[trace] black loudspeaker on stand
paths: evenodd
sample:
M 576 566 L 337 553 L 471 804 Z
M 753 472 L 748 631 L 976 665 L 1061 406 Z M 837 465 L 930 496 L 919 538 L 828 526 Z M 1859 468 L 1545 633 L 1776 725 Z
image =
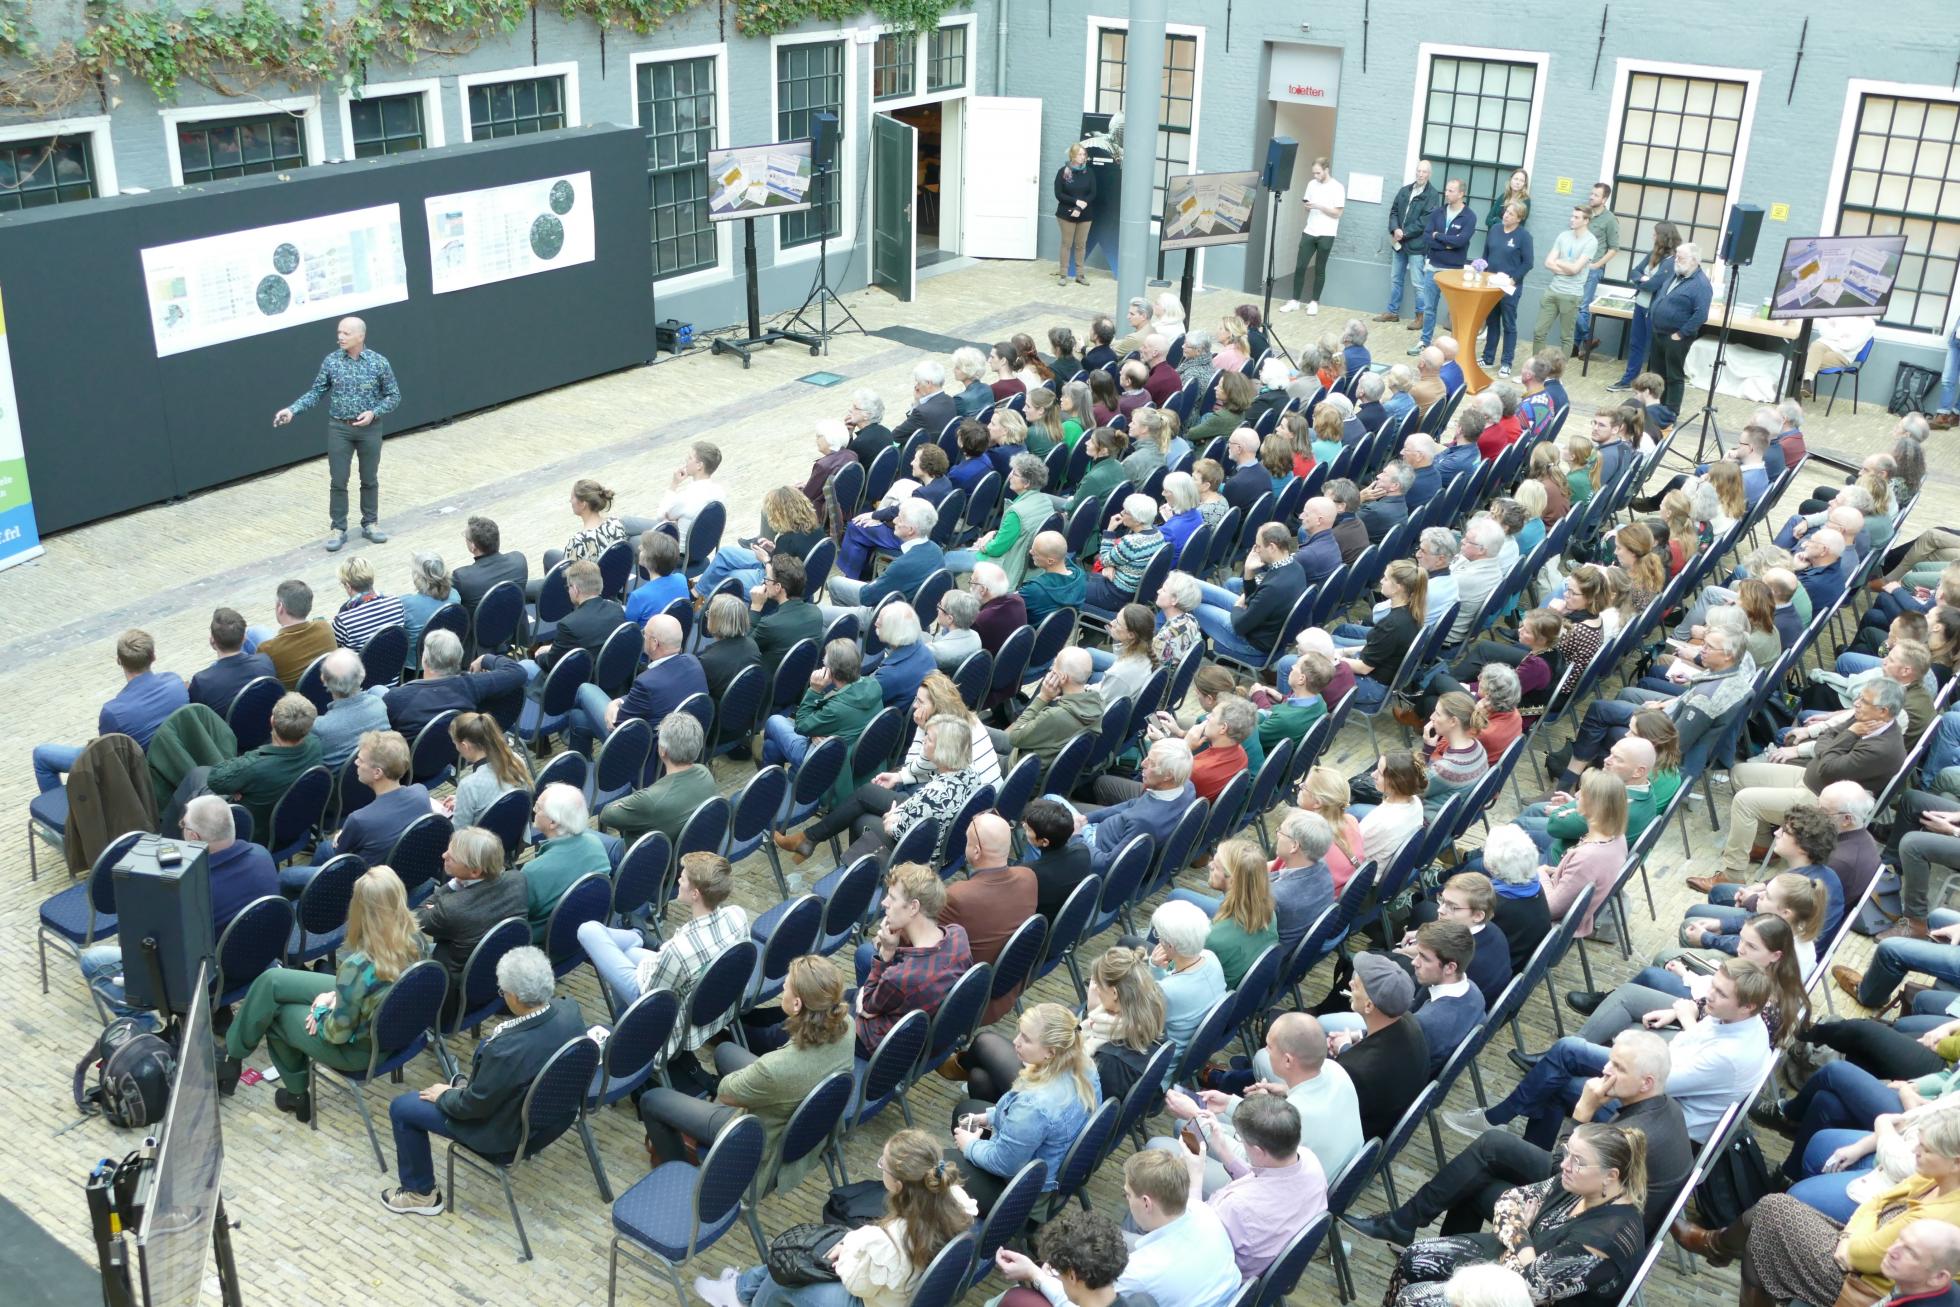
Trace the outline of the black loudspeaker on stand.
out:
M 1263 278 L 1263 300 L 1261 312 L 1261 323 L 1270 345 L 1292 364 L 1294 358 L 1276 333 L 1272 319 L 1272 305 L 1277 233 L 1277 208 L 1280 196 L 1290 188 L 1299 144 L 1291 138 L 1275 136 L 1269 140 L 1260 182 L 1268 195 L 1267 229 L 1268 237 Z
M 827 217 L 820 228 L 818 278 L 805 302 L 788 320 L 785 328 L 798 328 L 812 336 L 826 349 L 831 336 L 851 330 L 868 334 L 827 280 Z M 821 216 L 828 203 L 830 189 L 837 179 L 838 119 L 835 114 L 821 113 L 814 116 L 813 157 L 813 185 L 816 210 Z M 829 322 L 832 306 L 842 319 L 834 326 Z M 808 316 L 814 306 L 818 320 L 813 325 Z
M 1717 418 L 1717 393 L 1731 332 L 1732 315 L 1743 302 L 1741 294 L 1742 270 L 1752 262 L 1764 214 L 1758 205 L 1738 204 L 1732 206 L 1720 245 L 1721 261 L 1728 265 L 1730 272 L 1715 357 L 1712 363 L 1707 401 L 1701 413 L 1687 420 L 1700 422 L 1695 458 L 1696 466 L 1706 461 L 1706 450 L 1711 438 L 1718 458 L 1726 454 Z

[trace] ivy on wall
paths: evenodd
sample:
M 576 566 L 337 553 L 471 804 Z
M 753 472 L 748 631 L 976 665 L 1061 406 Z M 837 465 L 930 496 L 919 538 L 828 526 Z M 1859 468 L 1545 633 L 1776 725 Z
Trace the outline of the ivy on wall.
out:
M 27 0 L 0 0 L 0 107 L 51 117 L 127 75 L 144 84 L 161 102 L 173 101 L 184 81 L 233 97 L 277 81 L 296 88 L 323 82 L 357 85 L 373 62 L 412 63 L 424 55 L 460 55 L 488 36 L 515 31 L 536 0 L 359 0 L 344 18 L 329 0 L 305 0 L 297 18 L 284 16 L 267 0 L 245 0 L 222 11 L 208 6 L 185 11 L 135 0 L 85 0 L 83 36 L 47 49 L 35 43 Z M 884 23 L 909 31 L 930 29 L 961 0 L 542 0 L 568 17 L 587 17 L 598 26 L 644 36 L 693 8 L 732 8 L 738 33 L 767 37 L 807 22 L 840 23 L 868 10 Z

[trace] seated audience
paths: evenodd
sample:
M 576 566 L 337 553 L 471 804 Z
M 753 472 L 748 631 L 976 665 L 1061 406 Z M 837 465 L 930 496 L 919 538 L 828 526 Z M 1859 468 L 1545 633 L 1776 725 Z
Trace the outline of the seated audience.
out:
M 542 841 L 523 869 L 527 891 L 527 915 L 535 945 L 545 944 L 551 913 L 567 890 L 582 877 L 595 872 L 610 875 L 613 861 L 605 844 L 590 828 L 590 814 L 582 791 L 568 784 L 551 784 L 537 794 L 531 821 Z M 606 969 L 597 967 L 603 980 Z
M 1128 1265 L 1114 1285 L 1118 1293 L 1142 1294 L 1163 1307 L 1223 1307 L 1238 1291 L 1241 1279 L 1232 1238 L 1219 1216 L 1195 1193 L 1188 1165 L 1166 1150 L 1146 1149 L 1133 1153 L 1123 1166 L 1123 1191 L 1129 1214 L 1126 1225 L 1141 1233 L 1131 1244 Z
M 1086 1051 L 1074 1014 L 1058 1003 L 1040 1003 L 1030 1008 L 1019 1020 L 1013 1050 L 1023 1066 L 1010 1087 L 995 1103 L 971 1097 L 961 1100 L 953 1112 L 948 1161 L 960 1166 L 981 1215 L 987 1214 L 1018 1170 L 1037 1157 L 1047 1163 L 1045 1193 L 1055 1190 L 1064 1157 L 1101 1099 L 1095 1066 Z
M 699 647 L 698 657 L 710 697 L 719 703 L 740 672 L 761 665 L 761 653 L 751 633 L 750 609 L 743 600 L 732 594 L 719 594 L 710 599 L 703 624 L 708 638 Z
M 854 1001 L 857 1024 L 857 1055 L 868 1059 L 892 1027 L 910 1010 L 934 1014 L 955 981 L 973 965 L 964 930 L 957 926 L 940 927 L 937 919 L 945 904 L 947 886 L 934 869 L 922 863 L 900 863 L 886 873 L 882 917 L 873 938 L 873 954 Z
M 1065 1303 L 1080 1307 L 1154 1307 L 1156 1300 L 1147 1295 L 1118 1289 L 1117 1282 L 1127 1267 L 1130 1252 L 1123 1233 L 1107 1215 L 1065 1207 L 1041 1228 L 1035 1245 L 1040 1262 L 1004 1244 L 995 1254 L 994 1265 L 1015 1287 L 989 1301 L 988 1307 L 1059 1307 Z
M 275 806 L 301 774 L 322 763 L 322 748 L 312 734 L 317 712 L 312 702 L 298 693 L 288 692 L 274 703 L 270 717 L 270 733 L 267 743 L 209 768 L 192 768 L 180 785 L 172 810 L 202 789 L 242 804 L 251 816 L 254 830 L 269 847 L 273 837 L 272 817 Z
M 527 895 L 523 871 L 506 867 L 502 840 L 482 827 L 459 826 L 453 833 L 443 859 L 447 878 L 439 883 L 429 900 L 416 910 L 418 925 L 434 946 L 432 956 L 441 963 L 450 978 L 443 1018 L 448 1021 L 461 1011 L 465 996 L 463 988 L 465 968 L 473 951 L 494 926 L 509 918 L 527 915 Z
M 495 585 L 508 581 L 523 589 L 528 582 L 528 563 L 523 553 L 501 550 L 501 530 L 494 519 L 475 514 L 466 520 L 465 547 L 471 562 L 455 569 L 449 576 L 458 600 L 472 616 L 484 595 Z
M 411 742 L 444 711 L 483 712 L 494 706 L 515 705 L 528 679 L 524 664 L 495 653 L 482 654 L 464 671 L 462 642 L 453 633 L 440 630 L 428 634 L 422 652 L 422 676 L 389 690 L 383 701 L 389 724 Z
M 822 664 L 811 674 L 810 683 L 793 715 L 773 714 L 764 720 L 762 764 L 799 766 L 814 741 L 835 736 L 851 745 L 885 704 L 882 689 L 875 679 L 861 676 L 861 649 L 855 640 L 839 638 L 825 645 Z
M 276 590 L 274 627 L 253 627 L 248 629 L 246 643 L 272 660 L 276 674 L 288 689 L 296 688 L 305 671 L 313 662 L 339 646 L 332 625 L 326 620 L 310 617 L 315 599 L 311 588 L 303 581 L 290 579 L 280 583 Z
M 337 772 L 353 754 L 361 735 L 369 731 L 390 729 L 390 721 L 383 691 L 379 686 L 371 691 L 364 689 L 365 669 L 358 655 L 350 650 L 337 649 L 326 655 L 321 665 L 320 680 L 329 696 L 329 704 L 317 717 L 311 734 L 321 745 L 321 762 Z
M 408 741 L 397 731 L 375 731 L 363 734 L 356 749 L 354 779 L 372 793 L 370 801 L 346 813 L 347 795 L 342 796 L 342 809 L 346 814 L 337 833 L 323 838 L 314 852 L 312 865 L 290 865 L 280 871 L 281 889 L 290 897 L 297 898 L 321 866 L 335 856 L 353 853 L 370 867 L 386 863 L 397 841 L 413 822 L 431 813 L 430 800 L 426 787 L 418 783 L 404 783 L 410 772 L 411 753 Z
M 1016 762 L 1025 755 L 1051 762 L 1064 744 L 1080 734 L 1100 730 L 1104 704 L 1101 695 L 1087 685 L 1094 667 L 1086 649 L 1071 645 L 1060 651 L 1024 710 L 1002 736 L 995 739 L 996 749 L 1012 748 Z
M 1253 962 L 1268 948 L 1278 943 L 1277 919 L 1266 861 L 1254 840 L 1233 839 L 1222 842 L 1209 860 L 1208 881 L 1211 888 L 1222 892 L 1216 896 L 1185 889 L 1173 889 L 1171 897 L 1196 904 L 1211 916 L 1212 922 L 1204 946 L 1219 962 L 1228 988 L 1236 989 Z
M 868 854 L 888 854 L 920 822 L 931 821 L 937 825 L 934 861 L 941 859 L 954 821 L 983 783 L 973 765 L 972 728 L 967 715 L 933 717 L 922 730 L 927 739 L 921 757 L 934 768 L 935 774 L 905 797 L 874 780 L 858 786 L 847 799 L 798 833 L 774 832 L 771 839 L 799 865 L 814 852 L 817 844 L 848 832 L 853 839 L 838 862 L 843 867 Z
M 245 652 L 246 622 L 236 610 L 222 607 L 213 611 L 209 631 L 210 646 L 218 658 L 191 678 L 188 689 L 188 702 L 203 704 L 224 717 L 238 692 L 249 682 L 260 677 L 277 675 L 277 670 L 270 657 L 262 652 Z
M 154 671 L 155 645 L 149 633 L 134 629 L 123 632 L 116 641 L 115 655 L 124 678 L 123 686 L 103 705 L 98 714 L 98 735 L 125 734 L 145 749 L 166 717 L 189 702 L 186 686 L 176 673 Z M 39 791 L 46 793 L 62 787 L 62 777 L 72 770 L 84 749 L 80 746 L 41 744 L 33 748 L 32 764 Z
M 406 616 L 401 600 L 378 594 L 375 589 L 375 574 L 371 563 L 362 556 L 353 556 L 341 562 L 337 577 L 348 597 L 332 620 L 332 630 L 338 645 L 360 651 L 376 633 L 388 626 L 405 625 Z
M 1171 900 L 1160 905 L 1150 916 L 1151 933 L 1157 941 L 1149 954 L 1153 973 L 1164 995 L 1166 1007 L 1166 1033 L 1181 1057 L 1204 1015 L 1217 1000 L 1230 992 L 1219 959 L 1204 946 L 1212 925 L 1203 909 L 1187 901 Z
M 611 699 L 601 687 L 589 681 L 579 687 L 568 730 L 571 747 L 582 754 L 587 751 L 593 738 L 604 740 L 626 720 L 638 718 L 657 724 L 695 695 L 707 695 L 706 675 L 697 656 L 684 651 L 685 637 L 678 619 L 662 614 L 647 621 L 642 644 L 647 661 L 624 696 Z
M 706 735 L 698 719 L 688 712 L 675 712 L 660 721 L 656 749 L 661 766 L 659 776 L 653 783 L 606 804 L 596 817 L 600 828 L 617 834 L 629 847 L 644 835 L 657 831 L 674 840 L 690 816 L 705 803 L 719 796 L 719 787 L 711 769 L 702 761 Z

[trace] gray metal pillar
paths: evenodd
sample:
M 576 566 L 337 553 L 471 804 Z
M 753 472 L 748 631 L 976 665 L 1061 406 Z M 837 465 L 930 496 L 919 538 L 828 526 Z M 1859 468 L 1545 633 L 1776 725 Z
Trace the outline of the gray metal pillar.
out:
M 1113 314 L 1120 333 L 1125 330 L 1124 307 L 1130 298 L 1143 295 L 1154 266 L 1150 229 L 1152 219 L 1155 159 L 1165 61 L 1167 0 L 1132 0 L 1126 50 L 1126 90 L 1124 108 L 1124 152 L 1118 233 L 1118 295 Z

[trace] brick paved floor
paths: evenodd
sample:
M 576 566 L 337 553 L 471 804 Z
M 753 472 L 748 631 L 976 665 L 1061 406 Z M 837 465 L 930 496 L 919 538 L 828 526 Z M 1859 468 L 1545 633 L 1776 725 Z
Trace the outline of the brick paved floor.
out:
M 795 346 L 759 352 L 753 370 L 703 352 L 583 383 L 388 441 L 382 476 L 387 545 L 367 548 L 387 592 L 407 589 L 410 553 L 429 548 L 462 562 L 462 517 L 485 512 L 501 522 L 506 545 L 536 558 L 571 531 L 564 495 L 573 479 L 591 474 L 619 489 L 621 512 L 649 512 L 689 439 L 714 439 L 727 454 L 722 476 L 736 504 L 730 532 L 742 534 L 765 489 L 807 476 L 812 421 L 844 412 L 854 385 L 875 386 L 898 415 L 916 353 L 878 338 L 846 336 L 819 362 Z M 463 1180 L 459 1209 L 433 1221 L 387 1216 L 375 1200 L 383 1185 L 351 1104 L 326 1097 L 318 1132 L 293 1127 L 259 1085 L 224 1105 L 227 1203 L 242 1226 L 234 1243 L 252 1302 L 549 1303 L 561 1307 L 604 1300 L 609 1222 L 577 1145 L 561 1143 L 524 1170 L 517 1182 L 537 1260 L 520 1265 L 499 1193 L 478 1177 Z M 0 809 L 22 815 L 33 788 L 26 754 L 35 741 L 84 741 L 114 680 L 113 639 L 138 624 L 156 636 L 162 667 L 187 676 L 205 664 L 209 610 L 225 603 L 264 623 L 278 580 L 301 576 L 330 604 L 337 558 L 323 553 L 325 468 L 317 461 L 56 536 L 43 559 L 0 575 L 0 644 L 12 766 L 0 769 Z M 71 1067 L 92 1034 L 92 1010 L 73 967 L 54 959 L 52 993 L 39 993 L 32 957 L 36 905 L 65 883 L 58 873 L 30 885 L 20 816 L 0 844 L 13 871 L 0 879 L 0 989 L 11 1046 L 0 1095 L 12 1139 L 0 1191 L 77 1250 L 89 1251 L 80 1179 L 97 1157 L 125 1152 L 135 1141 L 94 1121 L 77 1124 L 67 1096 Z M 849 298 L 868 328 L 899 323 L 983 342 L 1064 323 L 1078 330 L 1111 301 L 1109 284 L 1058 287 L 1041 264 L 984 264 L 924 280 L 912 306 L 869 291 Z M 1658 925 L 1634 895 L 1634 963 L 1666 943 L 1690 896 L 1680 879 L 1713 863 L 1706 810 L 1697 805 L 1690 820 L 1691 856 L 1670 833 L 1652 861 Z M 1889 444 L 1890 419 L 1870 403 L 1814 423 L 1811 447 L 1855 458 Z M 602 1113 L 596 1132 L 616 1189 L 645 1171 L 636 1119 L 620 1108 Z M 1663 1264 L 1651 1301 L 1716 1303 L 1732 1297 L 1732 1272 L 1681 1277 Z M 770 1231 L 814 1216 L 823 1194 L 812 1183 L 762 1206 Z M 897 1116 L 888 1114 L 845 1141 L 853 1175 L 866 1177 Z M 1960 520 L 1955 475 L 1938 467 L 1917 524 Z M 911 1100 L 920 1124 L 943 1130 L 953 1087 L 929 1076 Z M 755 911 L 775 895 L 765 861 L 757 855 L 739 867 L 740 901 Z M 1331 307 L 1315 320 L 1291 314 L 1277 324 L 1289 343 L 1338 332 L 1347 315 Z M 1380 1247 L 1356 1247 L 1356 1276 L 1365 1298 L 1379 1293 L 1390 1264 Z M 1353 773 L 1370 762 L 1366 731 L 1357 725 L 1334 744 L 1333 763 Z M 1421 1136 L 1395 1166 L 1405 1194 L 1434 1166 Z M 706 1272 L 753 1257 L 747 1240 L 736 1235 L 698 1260 Z M 669 1303 L 670 1287 L 627 1271 L 623 1301 Z M 1499 1038 L 1482 1062 L 1493 1095 L 1516 1083 Z M 1608 371 L 1583 379 L 1566 379 L 1581 411 L 1603 401 Z M 1195 322 L 1216 318 L 1245 296 L 1219 291 L 1201 293 Z M 1102 1210 L 1120 1211 L 1120 1181 L 1108 1167 L 1091 1190 Z M 1541 995 L 1526 1011 L 1532 1043 L 1549 1043 L 1552 1024 Z M 590 1014 L 604 1013 L 588 969 L 566 983 Z M 1378 358 L 1398 359 L 1410 333 L 1390 327 L 1371 341 Z M 1608 984 L 1633 972 L 1610 950 L 1596 950 L 1594 965 Z M 1311 1272 L 1294 1301 L 1324 1300 L 1331 1282 L 1324 1266 Z M 826 391 L 795 380 L 822 366 L 847 381 Z M 1724 399 L 1725 431 L 1738 428 L 1749 405 Z M 411 1088 L 435 1078 L 432 1060 L 410 1068 Z M 725 761 L 716 770 L 729 790 L 747 774 Z M 1051 979 L 1037 997 L 1074 998 Z M 1578 985 L 1577 962 L 1567 962 L 1560 987 Z M 1452 1105 L 1471 1103 L 1466 1083 Z M 1379 1188 L 1360 1207 L 1377 1210 Z

